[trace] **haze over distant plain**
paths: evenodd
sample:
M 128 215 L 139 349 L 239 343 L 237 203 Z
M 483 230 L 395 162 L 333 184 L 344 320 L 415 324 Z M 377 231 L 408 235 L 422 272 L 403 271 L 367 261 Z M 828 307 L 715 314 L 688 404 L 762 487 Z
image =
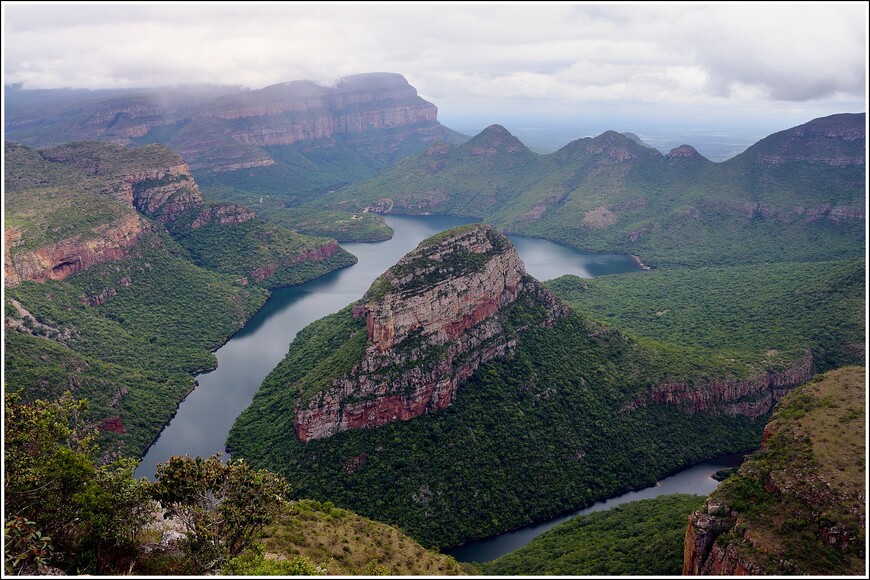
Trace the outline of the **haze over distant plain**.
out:
M 27 89 L 152 87 L 191 83 L 235 84 L 255 88 L 301 78 L 327 83 L 350 74 L 379 71 L 401 72 L 423 97 L 438 105 L 441 123 L 470 135 L 493 123 L 503 124 L 534 149 L 551 151 L 573 139 L 608 130 L 631 131 L 662 150 L 688 141 L 712 159 L 729 157 L 767 134 L 833 113 L 866 111 L 868 6 L 865 2 L 830 3 L 644 5 L 563 3 L 537 4 L 353 4 L 345 3 L 48 5 L 8 2 L 3 4 L 4 84 L 19 83 Z

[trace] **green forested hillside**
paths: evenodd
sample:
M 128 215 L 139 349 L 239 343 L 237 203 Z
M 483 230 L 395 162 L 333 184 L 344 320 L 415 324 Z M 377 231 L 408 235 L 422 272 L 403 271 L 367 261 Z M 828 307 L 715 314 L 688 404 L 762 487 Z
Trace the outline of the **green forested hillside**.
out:
M 366 182 L 311 200 L 310 206 L 416 214 L 437 213 L 478 217 L 509 232 L 548 238 L 587 249 L 635 254 L 651 266 L 730 264 L 754 262 L 818 261 L 863 256 L 865 211 L 863 114 L 844 114 L 815 120 L 763 140 L 742 154 L 723 163 L 711 163 L 687 145 L 664 155 L 612 130 L 594 138 L 579 139 L 548 155 L 534 155 L 502 127 L 492 126 L 461 146 L 434 146 Z
M 609 509 L 576 517 L 535 538 L 527 545 L 482 566 L 485 574 L 498 576 L 507 575 L 534 576 L 550 575 L 569 576 L 597 576 L 618 575 L 641 576 L 675 576 L 681 573 L 683 565 L 683 548 L 687 517 L 703 503 L 703 497 L 688 495 L 668 495 L 652 499 L 630 502 Z
M 297 392 L 290 384 L 314 371 L 319 360 L 342 352 L 341 345 L 358 333 L 349 309 L 315 323 L 299 333 L 285 360 L 266 378 L 255 400 L 235 423 L 227 443 L 233 454 L 287 476 L 294 483 L 297 496 L 331 501 L 373 518 L 397 525 L 426 545 L 449 546 L 541 520 L 633 487 L 651 484 L 664 474 L 716 454 L 758 446 L 764 419 L 700 414 L 689 416 L 672 407 L 638 408 L 628 414 L 619 410 L 642 389 L 662 377 L 652 359 L 654 355 L 616 332 L 602 328 L 573 313 L 549 328 L 540 326 L 542 310 L 532 302 L 519 300 L 504 314 L 511 328 L 521 328 L 516 354 L 484 364 L 462 385 L 452 407 L 373 429 L 360 429 L 302 443 L 297 439 L 293 423 Z
M 27 282 L 6 291 L 6 317 L 19 327 L 7 328 L 5 343 L 5 388 L 9 391 L 21 391 L 25 400 L 58 396 L 66 390 L 91 401 L 90 417 L 95 423 L 120 415 L 126 434 L 106 433 L 102 446 L 113 451 L 121 439 L 125 440 L 124 455 L 140 456 L 173 413 L 178 402 L 193 388 L 192 373 L 213 367 L 217 363 L 211 351 L 219 346 L 256 312 L 269 295 L 264 289 L 235 286 L 231 278 L 196 267 L 188 261 L 161 248 L 143 252 L 141 256 L 118 262 L 105 263 L 63 280 L 43 283 Z M 86 298 L 103 295 L 107 288 L 117 293 L 100 305 L 91 306 Z M 11 299 L 27 311 L 23 315 L 11 304 Z M 126 278 L 128 285 L 116 284 Z
M 546 283 L 557 295 L 579 311 L 612 325 L 648 345 L 668 345 L 683 349 L 682 357 L 709 362 L 722 355 L 756 364 L 769 364 L 771 357 L 795 357 L 811 348 L 818 369 L 822 370 L 863 360 L 863 344 L 866 331 L 865 323 L 866 267 L 863 259 L 846 261 L 807 263 L 788 263 L 683 269 L 666 269 L 587 279 L 568 276 Z
M 87 419 L 100 428 L 105 450 L 139 457 L 173 413 L 179 401 L 194 387 L 191 374 L 215 367 L 216 360 L 211 351 L 240 329 L 268 298 L 267 288 L 304 282 L 333 269 L 351 264 L 356 259 L 328 239 L 304 236 L 256 218 L 242 208 L 203 203 L 179 155 L 160 145 L 128 149 L 110 143 L 73 143 L 40 152 L 14 143 L 6 143 L 5 250 L 6 292 L 5 389 L 22 393 L 23 400 L 57 397 L 66 390 L 92 401 Z

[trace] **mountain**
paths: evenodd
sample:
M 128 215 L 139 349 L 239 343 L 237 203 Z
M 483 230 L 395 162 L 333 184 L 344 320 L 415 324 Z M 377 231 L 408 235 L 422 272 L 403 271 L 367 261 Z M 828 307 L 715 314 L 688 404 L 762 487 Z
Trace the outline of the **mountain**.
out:
M 709 365 L 681 375 L 684 350 L 645 345 L 573 311 L 527 274 L 509 241 L 489 226 L 475 224 L 443 232 L 423 242 L 374 282 L 362 300 L 303 329 L 291 345 L 287 356 L 265 379 L 251 406 L 237 420 L 227 442 L 232 454 L 289 477 L 297 495 L 334 503 L 400 527 L 426 545 L 450 546 L 545 519 L 633 487 L 652 484 L 664 474 L 717 454 L 756 447 L 770 407 L 789 390 L 813 376 L 811 354 L 757 371 L 752 365 L 724 370 Z
M 134 148 L 99 142 L 74 143 L 41 150 L 7 142 L 5 150 L 5 192 L 4 253 L 6 390 L 21 392 L 26 400 L 59 397 L 66 389 L 91 402 L 88 422 L 101 430 L 101 446 L 109 452 L 140 456 L 168 420 L 179 402 L 194 386 L 191 374 L 214 367 L 217 361 L 211 351 L 240 329 L 268 298 L 267 288 L 305 281 L 356 260 L 333 240 L 307 237 L 264 222 L 244 207 L 205 202 L 182 157 L 165 147 L 155 144 Z
M 682 145 L 664 155 L 623 134 L 610 131 L 596 137 L 576 140 L 548 156 L 533 154 L 503 128 L 493 125 L 463 145 L 436 145 L 369 180 L 308 202 L 311 207 L 417 214 L 438 213 L 479 217 L 505 231 L 557 240 L 577 247 L 637 254 L 647 265 L 662 266 L 829 260 L 863 255 L 865 236 L 865 114 L 842 114 L 816 120 L 766 138 L 723 164 L 708 161 L 689 145 Z
M 250 194 L 252 199 L 264 193 L 284 195 L 290 201 L 296 193 L 315 194 L 368 177 L 406 155 L 416 153 L 435 141 L 455 142 L 462 137 L 437 123 L 437 107 L 419 97 L 401 74 L 371 73 L 344 77 L 331 86 L 322 86 L 309 81 L 294 81 L 249 91 L 234 87 L 181 87 L 162 89 L 115 91 L 29 91 L 7 86 L 6 126 L 6 137 L 34 147 L 84 140 L 108 141 L 125 145 L 162 143 L 179 152 L 185 158 L 201 186 Z
M 866 414 L 865 371 L 864 367 L 845 367 L 819 377 L 788 395 L 778 406 L 764 432 L 762 448 L 747 459 L 736 475 L 726 480 L 708 499 L 704 507 L 690 516 L 686 533 L 683 573 L 691 575 L 760 575 L 764 574 L 841 576 L 866 574 L 865 548 L 866 526 L 865 466 L 866 458 Z

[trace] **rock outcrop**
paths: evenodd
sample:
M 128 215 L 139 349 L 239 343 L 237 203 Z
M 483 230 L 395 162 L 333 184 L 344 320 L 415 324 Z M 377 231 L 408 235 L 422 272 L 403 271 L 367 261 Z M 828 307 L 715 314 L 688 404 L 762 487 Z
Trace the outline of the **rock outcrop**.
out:
M 678 407 L 684 412 L 691 414 L 704 412 L 708 413 L 745 416 L 749 418 L 759 417 L 767 413 L 792 389 L 807 382 L 814 375 L 814 364 L 811 351 L 807 351 L 801 358 L 784 370 L 762 372 L 743 380 L 722 381 L 703 384 L 682 382 L 664 383 L 652 387 L 643 395 L 630 402 L 623 410 L 630 410 L 652 404 L 670 405 Z
M 353 307 L 353 316 L 366 321 L 367 345 L 363 358 L 344 376 L 333 380 L 330 387 L 298 401 L 295 412 L 296 435 L 303 441 L 327 437 L 346 430 L 375 427 L 399 420 L 408 420 L 427 412 L 448 407 L 454 400 L 459 386 L 485 361 L 510 353 L 516 346 L 516 336 L 506 332 L 499 314 L 525 293 L 547 308 L 550 322 L 568 313 L 566 307 L 526 273 L 523 263 L 507 239 L 488 226 L 474 225 L 448 231 L 423 242 L 376 281 L 363 299 Z
M 865 493 L 865 370 L 861 367 L 846 367 L 826 374 L 790 394 L 782 401 L 765 429 L 761 450 L 750 456 L 735 475 L 728 479 L 710 496 L 702 509 L 689 517 L 684 548 L 683 575 L 755 575 L 774 574 L 826 576 L 865 575 L 866 498 Z
M 21 244 L 22 231 L 13 227 L 5 230 L 6 244 L 4 260 L 4 282 L 6 287 L 11 288 L 26 280 L 41 282 L 49 280 L 61 280 L 75 273 L 101 263 L 123 259 L 129 257 L 134 248 L 146 239 L 155 244 L 160 243 L 155 237 L 146 235 L 155 233 L 153 227 L 133 212 L 117 220 L 92 229 L 92 235 L 88 236 L 79 235 L 34 249 L 11 253 L 10 248 Z

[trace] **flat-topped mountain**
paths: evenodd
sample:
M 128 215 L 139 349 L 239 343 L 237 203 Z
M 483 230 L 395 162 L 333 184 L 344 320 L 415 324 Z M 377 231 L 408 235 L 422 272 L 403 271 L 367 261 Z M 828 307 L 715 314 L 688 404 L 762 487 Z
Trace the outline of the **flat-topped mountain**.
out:
M 438 213 L 481 218 L 506 231 L 558 240 L 576 247 L 634 254 L 651 266 L 725 264 L 767 261 L 816 261 L 863 255 L 864 222 L 866 215 L 864 114 L 841 114 L 816 120 L 767 137 L 727 162 L 712 163 L 687 144 L 663 154 L 626 135 L 613 131 L 573 141 L 551 155 L 533 154 L 501 126 L 492 126 L 462 145 L 436 145 L 367 181 L 308 202 L 312 206 L 412 214 Z
M 218 184 L 243 192 L 260 195 L 265 184 L 268 194 L 283 194 L 286 190 L 323 191 L 367 177 L 404 156 L 416 153 L 437 142 L 458 142 L 462 137 L 437 123 L 437 107 L 421 98 L 401 74 L 373 73 L 344 77 L 328 87 L 309 81 L 292 81 L 255 90 L 242 90 L 237 87 L 192 87 L 115 91 L 29 91 L 6 86 L 6 137 L 31 146 L 45 146 L 84 140 L 108 141 L 125 145 L 162 143 L 181 153 L 198 179 L 210 177 L 206 185 Z M 283 188 L 270 187 L 283 180 Z

